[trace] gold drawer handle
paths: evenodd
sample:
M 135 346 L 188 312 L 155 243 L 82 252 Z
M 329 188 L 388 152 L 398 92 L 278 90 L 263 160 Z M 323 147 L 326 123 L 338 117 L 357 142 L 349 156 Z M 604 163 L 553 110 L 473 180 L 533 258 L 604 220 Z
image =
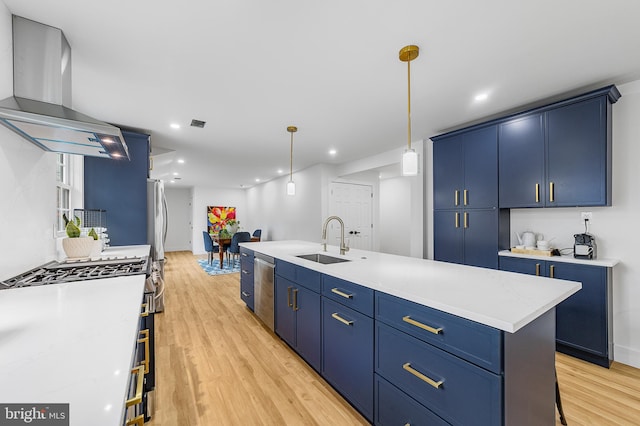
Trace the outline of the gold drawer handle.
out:
M 352 299 L 353 298 L 353 294 L 348 294 L 341 291 L 337 288 L 334 288 L 330 291 L 341 296 L 348 299 Z
M 244 297 L 249 297 L 250 295 L 251 294 L 243 291 L 242 294 Z
M 149 314 L 149 308 L 148 303 L 143 303 L 141 306 L 142 309 L 143 307 L 143 310 L 140 315 L 142 317 L 147 317 Z
M 540 276 L 540 264 L 538 263 L 537 262 L 535 268 L 536 272 L 535 275 L 538 276 Z
M 551 182 L 549 184 L 549 189 L 550 193 L 549 196 L 550 202 L 554 202 L 555 201 L 554 192 L 554 184 L 555 183 Z
M 132 419 L 127 420 L 126 425 L 127 426 L 134 426 L 132 425 L 139 426 L 143 426 L 144 424 L 144 415 L 140 415 Z
M 353 325 L 354 321 L 347 320 L 343 318 L 337 313 L 333 313 L 331 316 L 335 319 L 341 322 L 346 325 L 351 326 Z
M 419 322 L 410 318 L 410 316 L 404 316 L 402 319 L 403 321 L 420 328 L 430 332 L 434 334 L 439 334 L 441 333 L 443 329 L 442 327 L 436 328 L 434 328 L 425 324 Z
M 145 359 L 141 363 L 144 367 L 144 373 L 147 374 L 149 373 L 150 348 L 149 337 L 149 330 L 145 329 L 138 332 L 143 335 L 143 338 L 137 340 L 138 343 L 143 343 L 144 347 Z
M 540 184 L 538 183 L 536 183 L 535 188 L 535 199 L 536 203 L 539 203 L 540 201 Z
M 551 265 L 550 268 L 550 278 L 555 278 L 555 265 Z
M 459 212 L 456 212 L 455 215 L 455 228 L 459 228 L 460 227 Z
M 141 365 L 131 370 L 131 374 L 137 374 L 136 392 L 134 397 L 130 399 L 126 400 L 126 408 L 131 406 L 136 405 L 142 402 L 142 396 L 144 380 L 144 367 L 145 366 Z
M 464 227 L 465 229 L 468 228 L 468 212 L 464 212 Z
M 291 292 L 292 288 L 290 285 L 287 289 L 287 303 L 288 307 L 293 307 L 293 304 L 291 302 Z
M 457 206 L 459 205 L 459 190 L 455 190 L 454 201 L 454 205 Z
M 463 202 L 464 206 L 467 206 L 468 204 L 468 191 L 466 188 L 463 192 Z
M 299 310 L 298 303 L 298 289 L 294 289 L 293 292 L 293 310 L 295 311 Z
M 403 364 L 403 369 L 407 371 L 420 379 L 424 381 L 433 387 L 437 389 L 438 388 L 443 384 L 443 380 L 441 380 L 437 382 L 428 377 L 416 370 L 412 368 L 410 363 L 406 362 L 408 363 Z

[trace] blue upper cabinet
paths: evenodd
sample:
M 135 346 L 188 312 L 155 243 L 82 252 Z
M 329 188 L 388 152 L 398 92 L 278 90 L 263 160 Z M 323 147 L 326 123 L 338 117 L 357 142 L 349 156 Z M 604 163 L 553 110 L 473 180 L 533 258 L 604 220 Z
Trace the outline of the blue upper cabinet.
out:
M 434 138 L 434 209 L 471 208 L 486 208 L 497 207 L 498 201 L 497 186 L 498 182 L 497 165 L 497 131 L 494 125 Z
M 150 135 L 126 131 L 122 131 L 129 150 L 130 161 L 93 157 L 84 157 L 84 209 L 106 209 L 107 227 L 111 246 L 147 244 L 147 182 L 149 167 Z
M 612 105 L 619 99 L 620 94 L 614 85 L 584 95 L 501 120 L 499 124 L 499 195 L 501 208 L 586 206 L 611 206 L 611 127 Z

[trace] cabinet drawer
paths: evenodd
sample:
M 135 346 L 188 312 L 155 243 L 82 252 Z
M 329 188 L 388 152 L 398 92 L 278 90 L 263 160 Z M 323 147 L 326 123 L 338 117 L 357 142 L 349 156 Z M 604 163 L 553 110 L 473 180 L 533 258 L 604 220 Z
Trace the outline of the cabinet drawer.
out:
M 445 426 L 449 424 L 400 390 L 376 374 L 375 379 L 375 425 L 379 426 L 394 425 L 416 425 Z
M 376 321 L 376 372 L 420 403 L 450 423 L 462 425 L 500 425 L 502 421 L 502 376 L 487 371 L 433 346 Z
M 254 286 L 253 273 L 244 274 L 244 270 L 242 270 L 240 282 L 241 298 L 249 308 L 253 311 L 254 309 Z
M 473 363 L 496 373 L 500 373 L 502 369 L 502 358 L 501 354 L 502 340 L 502 332 L 496 329 L 415 303 L 376 291 L 376 320 L 382 321 L 417 338 L 450 352 Z
M 326 297 L 330 298 L 368 316 L 373 317 L 374 311 L 374 291 L 363 286 L 323 274 L 322 294 Z
M 284 277 L 297 284 L 305 287 L 317 293 L 321 293 L 321 274 L 318 272 L 277 259 L 275 259 L 275 274 Z
M 246 248 L 244 247 L 240 247 L 240 256 L 241 262 L 248 262 L 253 263 L 254 259 L 254 251 Z

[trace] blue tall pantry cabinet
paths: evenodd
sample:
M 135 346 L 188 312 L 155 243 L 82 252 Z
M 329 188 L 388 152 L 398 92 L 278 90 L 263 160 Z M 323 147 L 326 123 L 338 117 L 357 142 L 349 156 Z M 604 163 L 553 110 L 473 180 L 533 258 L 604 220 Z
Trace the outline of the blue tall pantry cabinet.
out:
M 129 152 L 130 160 L 116 160 L 94 157 L 84 157 L 84 209 L 106 209 L 108 232 L 111 246 L 147 244 L 147 182 L 149 167 L 150 135 L 122 130 Z

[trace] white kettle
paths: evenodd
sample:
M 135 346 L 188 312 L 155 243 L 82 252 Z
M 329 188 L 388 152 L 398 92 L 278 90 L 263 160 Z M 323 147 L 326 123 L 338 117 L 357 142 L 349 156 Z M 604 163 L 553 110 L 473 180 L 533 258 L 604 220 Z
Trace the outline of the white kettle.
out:
M 524 246 L 527 248 L 532 248 L 536 246 L 538 240 L 545 238 L 541 235 L 538 235 L 533 232 L 526 231 L 519 235 L 516 233 L 519 244 Z

